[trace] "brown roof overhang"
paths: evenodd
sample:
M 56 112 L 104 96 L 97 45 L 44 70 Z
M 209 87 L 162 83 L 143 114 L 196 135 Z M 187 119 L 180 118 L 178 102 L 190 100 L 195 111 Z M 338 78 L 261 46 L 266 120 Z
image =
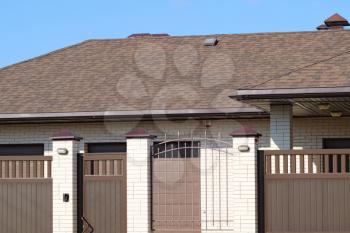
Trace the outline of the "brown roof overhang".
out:
M 73 112 L 51 113 L 30 113 L 16 114 L 0 113 L 0 123 L 7 122 L 29 121 L 40 122 L 60 122 L 73 121 L 71 122 L 82 121 L 95 121 L 112 119 L 110 120 L 129 120 L 127 121 L 143 119 L 162 119 L 183 118 L 194 117 L 192 118 L 201 117 L 220 117 L 224 118 L 227 117 L 258 116 L 266 114 L 257 108 L 252 107 L 250 108 L 229 108 L 207 109 L 185 109 L 163 110 L 152 110 L 130 111 L 116 111 L 94 112 Z
M 260 89 L 243 89 L 237 90 L 235 94 L 229 97 L 239 100 L 247 100 L 268 99 L 279 99 L 302 98 L 326 97 L 346 97 L 350 96 L 350 87 L 330 87 L 322 88 L 316 87 L 318 88 L 294 88 Z

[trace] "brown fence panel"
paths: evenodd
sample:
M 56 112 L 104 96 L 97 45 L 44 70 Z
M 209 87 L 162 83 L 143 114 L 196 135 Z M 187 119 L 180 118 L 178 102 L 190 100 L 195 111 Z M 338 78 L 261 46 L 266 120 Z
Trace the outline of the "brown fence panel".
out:
M 106 233 L 126 233 L 126 153 L 121 154 L 86 154 L 84 157 L 84 177 L 83 216 L 86 224 L 84 228 L 87 232 Z
M 266 151 L 264 156 L 265 158 L 264 202 L 265 208 L 265 232 L 350 232 L 350 185 L 349 158 L 350 150 L 295 150 L 293 151 Z M 283 163 L 284 169 L 279 169 L 279 159 L 283 159 Z M 273 162 L 276 169 L 271 169 Z
M 40 158 L 31 156 L 25 158 L 11 157 L 0 157 L 1 168 L 5 171 L 0 176 L 0 232 L 13 233 L 52 233 L 52 184 L 51 175 L 48 171 L 48 167 L 51 166 L 51 162 L 52 158 L 41 156 Z M 30 174 L 30 167 L 27 173 L 22 171 L 26 171 L 24 164 L 30 161 L 34 164 L 40 164 L 36 168 L 35 176 Z

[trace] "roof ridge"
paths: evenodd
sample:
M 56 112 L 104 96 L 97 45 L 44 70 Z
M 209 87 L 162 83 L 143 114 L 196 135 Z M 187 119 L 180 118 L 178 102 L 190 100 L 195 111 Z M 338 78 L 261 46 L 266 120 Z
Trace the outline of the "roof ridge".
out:
M 88 39 L 75 44 L 71 45 L 58 49 L 54 50 L 44 54 L 27 59 L 8 65 L 4 67 L 0 68 L 0 72 L 8 69 L 14 66 L 29 62 L 33 60 L 43 58 L 48 56 L 54 54 L 61 52 L 68 49 L 77 47 L 83 44 L 93 41 L 92 39 Z
M 88 40 L 90 41 L 115 41 L 134 40 L 138 40 L 148 39 L 150 40 L 155 39 L 159 39 L 180 38 L 194 38 L 198 37 L 198 38 L 202 37 L 217 36 L 242 36 L 261 35 L 282 34 L 287 34 L 314 33 L 338 33 L 349 32 L 350 34 L 350 30 L 344 30 L 327 30 L 321 31 L 317 30 L 313 31 L 299 31 L 287 32 L 289 31 L 283 32 L 263 32 L 233 33 L 213 34 L 208 34 L 188 35 L 172 35 L 161 37 L 163 36 L 156 36 L 152 37 L 151 35 L 150 37 L 144 36 L 146 37 L 130 38 L 127 37 L 123 38 L 96 38 Z

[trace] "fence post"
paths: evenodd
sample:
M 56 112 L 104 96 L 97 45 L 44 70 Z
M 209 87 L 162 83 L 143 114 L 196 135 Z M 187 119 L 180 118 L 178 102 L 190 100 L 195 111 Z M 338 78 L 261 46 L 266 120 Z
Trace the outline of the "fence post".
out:
M 135 129 L 126 134 L 127 142 L 127 232 L 130 233 L 134 232 L 137 233 L 147 233 L 151 232 L 151 190 L 151 156 L 150 151 L 154 136 L 150 135 L 143 129 Z
M 235 232 L 246 233 L 254 233 L 258 232 L 258 222 L 257 175 L 257 161 L 258 157 L 257 144 L 257 140 L 260 135 L 255 129 L 247 128 L 240 128 L 233 131 L 231 135 L 233 138 L 233 182 L 234 202 L 233 207 L 234 219 L 234 228 Z
M 51 136 L 53 156 L 52 167 L 53 191 L 53 233 L 73 233 L 77 232 L 77 223 L 78 225 L 77 216 L 77 155 L 79 148 L 79 140 L 81 139 L 73 134 L 68 130 L 63 130 Z M 69 200 L 65 199 L 64 195 L 67 199 L 67 195 L 69 195 Z

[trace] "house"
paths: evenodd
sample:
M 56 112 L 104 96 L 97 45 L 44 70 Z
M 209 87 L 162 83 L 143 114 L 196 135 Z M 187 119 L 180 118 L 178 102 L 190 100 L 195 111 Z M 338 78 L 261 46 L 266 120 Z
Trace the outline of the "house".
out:
M 350 202 L 347 197 L 350 193 L 350 65 L 350 31 L 343 29 L 350 24 L 336 13 L 315 31 L 303 32 L 242 34 L 195 36 L 171 36 L 164 34 L 135 34 L 123 39 L 90 40 L 0 69 L 0 218 L 1 232 L 71 233 L 76 232 L 114 233 L 179 232 L 350 232 Z

